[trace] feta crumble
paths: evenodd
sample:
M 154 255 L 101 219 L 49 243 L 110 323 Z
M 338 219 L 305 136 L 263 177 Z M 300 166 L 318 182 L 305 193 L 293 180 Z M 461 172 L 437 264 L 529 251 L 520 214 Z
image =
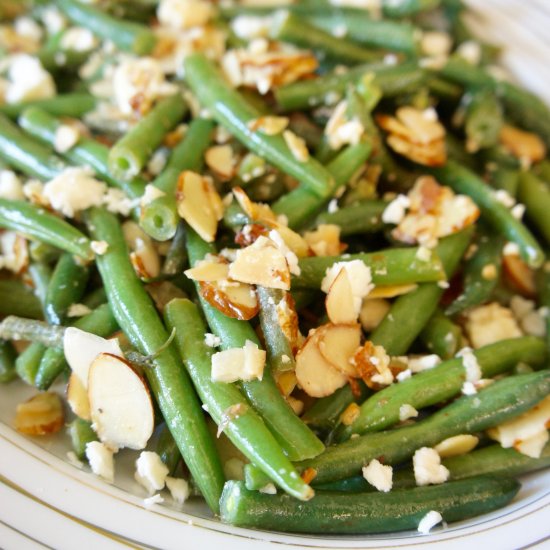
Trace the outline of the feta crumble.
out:
M 114 481 L 114 452 L 101 442 L 97 441 L 93 441 L 86 444 L 86 448 L 85 453 L 91 469 L 94 474 L 99 476 L 111 483 Z
M 266 358 L 266 351 L 259 349 L 257 345 L 247 339 L 245 345 L 241 348 L 232 348 L 213 354 L 211 368 L 211 377 L 213 382 L 223 382 L 230 383 L 239 380 L 245 380 L 262 379 Z
M 190 490 L 189 483 L 184 479 L 180 478 L 176 478 L 168 476 L 165 480 L 166 486 L 170 492 L 171 495 L 174 502 L 178 504 L 182 504 L 189 498 L 190 494 Z
M 205 333 L 204 341 L 205 345 L 212 348 L 219 347 L 221 344 L 221 338 L 211 333 Z
M 362 475 L 367 482 L 381 492 L 388 492 L 392 489 L 393 483 L 393 469 L 391 466 L 382 464 L 376 459 L 372 459 L 368 465 L 362 468 Z
M 413 457 L 413 464 L 415 479 L 418 486 L 444 483 L 449 477 L 450 473 L 448 469 L 441 464 L 441 460 L 439 455 L 435 449 L 426 447 L 422 447 L 416 451 Z
M 404 404 L 400 406 L 399 413 L 399 419 L 403 422 L 411 418 L 413 418 L 418 417 L 419 413 L 418 412 L 412 405 L 408 404 Z
M 169 471 L 167 466 L 163 463 L 160 457 L 157 453 L 149 451 L 142 451 L 135 464 L 136 465 L 135 480 L 141 485 L 151 494 L 164 488 Z
M 419 524 L 417 529 L 420 533 L 424 534 L 428 534 L 434 526 L 442 522 L 443 519 L 440 513 L 432 510 L 427 513 L 421 520 Z

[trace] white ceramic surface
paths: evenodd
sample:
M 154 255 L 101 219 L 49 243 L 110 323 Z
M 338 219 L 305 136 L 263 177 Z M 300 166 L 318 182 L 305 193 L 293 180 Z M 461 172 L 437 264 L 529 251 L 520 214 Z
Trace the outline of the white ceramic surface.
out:
M 550 472 L 525 477 L 522 491 L 511 505 L 498 512 L 435 530 L 428 536 L 406 533 L 389 536 L 349 537 L 323 537 L 291 536 L 229 527 L 214 521 L 200 501 L 192 501 L 181 510 L 173 506 L 167 494 L 165 503 L 146 510 L 143 505 L 144 492 L 132 479 L 132 462 L 135 456 L 128 452 L 117 458 L 116 486 L 107 485 L 87 471 L 78 469 L 67 462 L 68 443 L 62 436 L 35 440 L 23 437 L 11 429 L 15 405 L 32 392 L 31 388 L 16 383 L 0 389 L 0 548 L 21 550 L 48 547 L 63 549 L 114 549 L 127 547 L 186 548 L 237 550 L 292 547 L 297 548 L 444 548 L 450 550 L 467 546 L 502 550 L 536 546 L 550 548 Z M 480 36 L 506 46 L 503 62 L 515 78 L 550 102 L 550 0 L 468 0 L 475 12 L 469 20 Z

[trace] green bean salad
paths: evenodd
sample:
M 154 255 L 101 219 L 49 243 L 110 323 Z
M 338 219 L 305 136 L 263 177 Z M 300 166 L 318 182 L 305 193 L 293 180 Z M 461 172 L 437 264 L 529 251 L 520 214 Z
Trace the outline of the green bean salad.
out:
M 507 506 L 521 488 L 517 476 L 550 466 L 550 392 L 549 349 L 550 265 L 546 257 L 550 239 L 550 110 L 540 99 L 518 86 L 497 66 L 500 48 L 474 38 L 465 24 L 462 0 L 306 0 L 298 1 L 120 0 L 0 0 L 0 382 L 36 387 L 35 395 L 14 410 L 14 428 L 36 439 L 65 430 L 72 445 L 69 460 L 112 484 L 117 479 L 117 451 L 135 450 L 135 477 L 146 506 L 201 497 L 220 521 L 258 529 L 321 534 L 361 534 L 430 529 Z

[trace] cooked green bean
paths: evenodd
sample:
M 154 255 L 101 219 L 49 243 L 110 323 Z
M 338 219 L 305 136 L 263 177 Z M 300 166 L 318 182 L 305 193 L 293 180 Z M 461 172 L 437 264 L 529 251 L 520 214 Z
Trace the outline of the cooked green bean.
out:
M 316 225 L 323 224 L 334 224 L 340 226 L 342 237 L 353 235 L 379 232 L 384 226 L 381 217 L 388 203 L 384 201 L 376 200 L 365 200 L 354 204 L 340 208 L 334 212 L 326 212 L 319 215 L 316 220 Z
M 353 433 L 362 434 L 386 429 L 399 422 L 399 410 L 402 405 L 409 404 L 417 410 L 446 401 L 459 394 L 463 385 L 467 378 L 463 358 L 459 357 L 444 362 L 433 368 L 417 374 L 407 380 L 387 387 L 371 396 L 361 405 L 359 415 L 351 425 L 341 430 L 340 440 L 346 439 Z M 526 337 L 504 340 L 485 346 L 474 351 L 483 378 L 490 378 L 509 371 L 520 361 L 535 366 L 541 366 L 547 358 L 547 352 L 543 340 L 527 336 Z
M 97 239 L 109 242 L 109 249 L 96 260 L 107 294 L 110 306 L 116 321 L 137 350 L 146 355 L 155 355 L 162 347 L 163 351 L 151 360 L 154 366 L 144 371 L 167 424 L 178 445 L 184 459 L 208 504 L 214 511 L 218 510 L 218 502 L 224 480 L 222 468 L 211 436 L 206 426 L 200 405 L 187 374 L 182 371 L 175 351 L 172 347 L 163 348 L 169 335 L 164 328 L 152 302 L 135 273 L 131 264 L 121 228 L 115 216 L 103 210 L 95 208 L 90 210 L 87 221 L 90 232 Z
M 41 109 L 53 116 L 76 117 L 80 117 L 95 107 L 97 103 L 97 99 L 93 96 L 83 93 L 69 93 L 67 94 L 60 94 L 50 98 L 38 100 L 32 100 L 19 103 L 15 103 L 0 105 L 0 113 L 12 118 L 16 118 L 20 115 L 27 109 L 34 107 Z
M 28 271 L 34 287 L 34 292 L 41 304 L 45 303 L 47 291 L 52 272 L 51 268 L 47 264 L 40 262 L 36 262 L 29 265 Z
M 60 31 L 48 37 L 48 38 L 39 51 L 37 55 L 43 67 L 47 70 L 54 73 L 61 70 L 66 71 L 75 71 L 87 61 L 91 53 L 91 49 L 87 50 L 78 50 L 64 47 L 63 42 L 63 38 L 66 34 L 66 28 Z M 85 112 L 75 115 L 79 116 Z
M 138 175 L 156 149 L 161 145 L 166 133 L 175 127 L 183 118 L 187 110 L 187 106 L 181 95 L 177 94 L 160 101 L 131 129 L 110 149 L 108 159 L 108 166 L 111 173 L 124 180 L 129 180 Z
M 65 221 L 43 209 L 22 201 L 9 200 L 0 198 L 0 227 L 17 231 L 28 237 L 42 241 L 86 260 L 90 260 L 93 256 L 90 246 L 90 241 L 83 233 Z
M 490 182 L 493 187 L 504 190 L 512 197 L 516 197 L 517 195 L 519 184 L 519 179 L 520 171 L 503 166 L 499 166 L 496 170 L 490 172 Z
M 459 349 L 463 347 L 463 339 L 462 330 L 460 326 L 454 323 L 438 309 L 430 319 L 418 337 L 430 352 L 434 353 L 443 359 L 449 359 L 455 355 Z
M 92 427 L 90 422 L 76 417 L 68 426 L 67 429 L 71 439 L 73 451 L 79 460 L 86 460 L 86 448 L 87 444 L 98 439 L 96 434 Z
M 30 385 L 34 385 L 37 372 L 42 358 L 47 348 L 42 344 L 38 342 L 31 342 L 24 351 L 20 353 L 15 362 L 15 368 L 18 375 L 23 381 Z
M 197 307 L 188 300 L 174 300 L 168 304 L 165 314 L 169 328 L 176 329 L 176 341 L 185 364 L 199 394 L 208 411 L 218 426 L 243 453 L 290 494 L 301 500 L 307 500 L 313 496 L 312 490 L 297 474 L 286 456 L 257 413 L 247 405 L 244 395 L 232 384 L 219 383 L 211 381 L 211 367 L 213 350 L 204 343 L 204 337 L 206 326 Z M 233 412 L 237 408 L 242 412 Z
M 201 171 L 203 163 L 203 154 L 210 143 L 214 125 L 212 121 L 204 119 L 195 119 L 190 124 L 185 136 L 173 150 L 165 168 L 157 178 L 153 181 L 153 185 L 167 195 L 153 200 L 142 208 L 140 219 L 140 224 L 144 231 L 154 238 L 163 241 L 172 238 L 176 232 L 177 226 L 180 219 L 177 210 L 175 195 L 179 176 L 183 170 Z
M 44 242 L 38 241 L 30 241 L 29 252 L 31 260 L 38 263 L 46 264 L 50 264 L 58 260 L 59 257 L 62 253 L 62 251 L 55 247 L 51 245 Z
M 40 319 L 43 315 L 41 303 L 31 289 L 18 280 L 7 280 L 0 280 L 0 315 L 14 315 L 36 319 Z
M 175 440 L 166 424 L 163 424 L 160 430 L 160 434 L 157 442 L 156 449 L 157 454 L 159 455 L 162 461 L 169 469 L 169 475 L 173 476 L 182 458 L 178 447 Z
M 0 383 L 5 384 L 17 377 L 17 373 L 15 369 L 15 362 L 17 354 L 11 342 L 0 339 Z
M 495 510 L 508 504 L 518 492 L 520 485 L 516 480 L 478 476 L 474 478 L 439 485 L 392 491 L 388 493 L 373 492 L 369 493 L 341 494 L 318 492 L 310 502 L 304 504 L 284 495 L 269 495 L 247 490 L 243 482 L 231 481 L 226 484 L 221 501 L 221 521 L 244 527 L 303 533 L 363 534 L 391 532 L 417 528 L 422 518 L 433 509 L 441 513 L 445 521 L 456 521 Z
M 504 235 L 511 241 L 518 245 L 522 258 L 532 267 L 540 267 L 544 259 L 544 255 L 536 240 L 528 229 L 518 220 L 512 214 L 503 204 L 499 202 L 493 190 L 482 181 L 476 174 L 450 160 L 445 167 L 433 169 L 434 174 L 440 182 L 453 188 L 456 192 L 468 195 L 476 202 L 486 220 L 498 231 Z
M 550 188 L 540 179 L 531 172 L 522 172 L 519 177 L 518 200 L 525 205 L 527 218 L 532 222 L 535 227 L 545 240 L 547 245 L 550 244 L 550 220 L 548 214 L 550 211 Z
M 290 460 L 301 460 L 297 457 L 315 456 L 323 451 L 324 446 L 305 424 L 296 416 L 291 408 L 281 395 L 275 383 L 271 372 L 269 368 L 264 371 L 262 380 L 245 381 L 241 382 L 241 387 L 248 400 L 262 417 Z M 223 349 L 239 348 L 244 346 L 247 340 L 260 345 L 259 339 L 251 325 L 247 322 L 228 317 L 201 298 L 201 305 L 210 328 L 221 340 Z M 201 260 L 209 253 L 215 253 L 215 247 L 202 240 L 191 228 L 187 227 L 187 247 L 191 266 Z
M 92 6 L 73 0 L 57 0 L 57 5 L 72 22 L 88 29 L 104 40 L 111 40 L 122 50 L 139 55 L 146 55 L 152 52 L 156 44 L 157 40 L 153 32 L 144 25 L 128 21 L 119 20 Z
M 500 132 L 503 122 L 503 117 L 502 108 L 498 99 L 492 90 L 488 89 L 482 89 L 473 94 L 466 108 L 465 122 L 464 128 L 467 140 L 466 145 L 467 149 L 471 151 L 476 151 L 480 149 L 496 145 L 498 142 Z
M 430 447 L 449 437 L 456 435 L 481 431 L 502 423 L 522 413 L 531 408 L 548 395 L 550 388 L 550 372 L 545 370 L 531 374 L 511 376 L 495 382 L 475 395 L 462 397 L 427 418 L 409 426 L 377 433 L 370 433 L 327 448 L 323 454 L 318 457 L 299 463 L 302 468 L 312 468 L 317 471 L 316 482 L 321 483 L 350 477 L 359 473 L 362 466 L 375 458 L 382 459 L 385 464 L 399 464 L 412 456 L 417 449 L 425 446 Z
M 9 315 L 0 322 L 0 339 L 19 341 L 20 340 L 37 342 L 49 347 L 58 347 L 63 345 L 63 336 L 66 328 L 58 325 L 52 325 L 45 322 L 17 316 L 13 315 Z
M 288 174 L 296 178 L 315 195 L 326 197 L 334 185 L 333 176 L 311 156 L 302 162 L 296 159 L 282 135 L 266 135 L 249 127 L 249 123 L 258 118 L 260 114 L 245 98 L 227 84 L 216 66 L 202 54 L 193 54 L 185 58 L 185 76 L 187 82 L 203 106 L 208 109 L 213 117 L 253 152 Z

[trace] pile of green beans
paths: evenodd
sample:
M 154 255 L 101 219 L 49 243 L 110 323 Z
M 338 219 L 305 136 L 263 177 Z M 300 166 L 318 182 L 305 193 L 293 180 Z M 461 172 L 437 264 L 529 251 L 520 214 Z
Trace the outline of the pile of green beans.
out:
M 462 0 L 380 0 L 376 9 L 323 0 L 181 4 L 181 14 L 167 1 L 0 0 L 3 31 L 18 40 L 0 45 L 3 64 L 0 100 L 0 395 L 32 385 L 38 393 L 67 387 L 64 425 L 75 456 L 95 470 L 86 448 L 91 442 L 107 442 L 86 387 L 64 349 L 65 339 L 78 330 L 103 339 L 118 338 L 123 360 L 140 379 L 151 398 L 155 432 L 145 448 L 156 452 L 171 476 L 188 478 L 192 496 L 201 496 L 219 521 L 247 528 L 319 535 L 360 535 L 416 529 L 429 511 L 439 511 L 443 522 L 459 521 L 504 507 L 517 495 L 522 475 L 550 467 L 550 442 L 524 455 L 520 445 L 505 449 L 498 441 L 499 426 L 546 407 L 550 394 L 550 158 L 550 108 L 532 93 L 494 76 L 499 47 L 479 41 L 468 29 Z M 440 456 L 449 481 L 422 487 L 417 480 L 417 451 L 465 434 L 480 447 L 462 453 L 454 448 Z M 43 88 L 19 91 L 11 63 L 22 50 L 46 70 Z M 390 491 L 377 490 L 364 470 L 374 460 L 393 471 Z M 349 282 L 327 288 L 335 264 L 349 263 Z M 440 212 L 456 197 L 468 205 L 467 220 L 458 210 L 442 221 Z M 16 29 L 22 15 L 42 31 L 24 40 Z M 75 179 L 58 177 L 73 167 L 82 167 L 97 183 Z M 45 17 L 53 7 L 63 18 L 63 28 L 53 29 Z M 480 62 L 463 58 L 471 42 L 479 44 Z M 231 382 L 218 381 L 214 366 L 222 366 Z M 342 343 L 329 340 L 332 329 L 341 329 Z M 433 47 L 448 41 L 451 50 L 436 54 Z M 67 39 L 82 33 L 84 46 Z M 418 193 L 422 176 L 432 181 Z

